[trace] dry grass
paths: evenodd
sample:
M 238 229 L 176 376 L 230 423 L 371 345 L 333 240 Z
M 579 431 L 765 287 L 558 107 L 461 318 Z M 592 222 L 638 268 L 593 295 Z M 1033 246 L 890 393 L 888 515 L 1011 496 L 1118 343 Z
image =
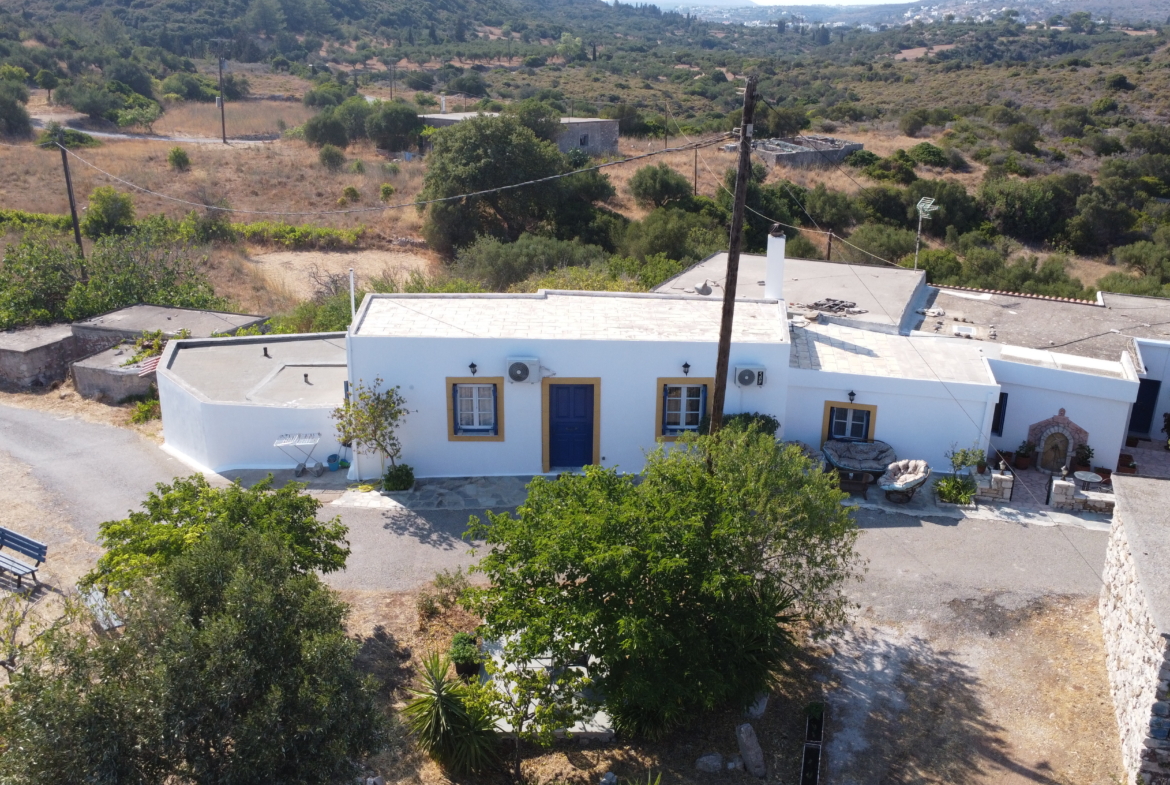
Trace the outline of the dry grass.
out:
M 369 143 L 349 148 L 347 159 L 364 162 L 365 174 L 328 172 L 317 161 L 317 150 L 295 141 L 242 145 L 186 145 L 192 164 L 190 171 L 181 174 L 170 169 L 165 158 L 173 143 L 134 140 L 107 142 L 97 148 L 79 151 L 80 157 L 102 169 L 142 187 L 175 198 L 204 204 L 226 200 L 233 208 L 246 210 L 305 212 L 339 210 L 337 202 L 346 186 L 356 186 L 362 198 L 351 208 L 379 207 L 379 186 L 386 181 L 396 186 L 395 202 L 409 203 L 422 188 L 423 162 L 402 163 L 398 176 L 382 171 L 384 160 Z M 69 212 L 59 156 L 29 146 L 0 147 L 0 207 L 60 214 Z M 413 234 L 422 223 L 415 208 L 409 206 L 395 210 L 326 215 L 319 214 L 275 216 L 236 214 L 232 220 L 243 222 L 267 220 L 350 228 L 365 224 L 369 230 L 369 241 L 374 244 L 401 234 Z M 127 189 L 77 160 L 72 158 L 74 190 L 82 207 L 95 187 L 106 185 Z M 162 213 L 177 218 L 190 211 L 191 207 L 141 192 L 133 194 L 138 214 Z
M 316 113 L 312 110 L 295 101 L 250 100 L 227 102 L 225 109 L 225 118 L 229 138 L 237 138 L 280 134 L 282 121 L 285 127 L 301 125 Z M 153 132 L 162 135 L 216 138 L 221 135 L 220 113 L 214 103 L 185 102 L 169 105 L 163 115 L 153 126 Z
M 32 391 L 28 390 L 0 390 L 0 405 L 49 412 L 61 418 L 74 418 L 94 423 L 131 429 L 154 441 L 161 443 L 162 439 L 161 422 L 157 420 L 142 424 L 135 424 L 130 421 L 136 407 L 131 403 L 113 405 L 83 398 L 76 392 L 71 379 L 50 389 Z
M 363 250 L 355 252 L 278 251 L 252 255 L 240 254 L 242 265 L 246 265 L 250 277 L 258 277 L 267 282 L 269 290 L 285 292 L 298 299 L 310 299 L 318 289 L 312 275 L 345 275 L 352 267 L 359 286 L 365 281 L 386 274 L 398 280 L 411 271 L 430 272 L 438 267 L 439 261 L 433 253 L 426 251 Z

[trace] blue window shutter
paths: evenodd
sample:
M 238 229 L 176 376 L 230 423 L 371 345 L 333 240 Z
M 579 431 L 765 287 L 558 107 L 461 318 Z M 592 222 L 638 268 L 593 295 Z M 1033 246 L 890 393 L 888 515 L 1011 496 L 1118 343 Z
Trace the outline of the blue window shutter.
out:
M 461 434 L 460 423 L 460 417 L 458 393 L 458 385 L 452 384 L 450 392 L 452 401 L 453 413 L 452 425 L 455 436 Z
M 993 435 L 1002 436 L 1008 400 L 1008 393 L 1001 391 L 993 413 L 993 421 L 991 431 Z
M 660 435 L 669 435 L 667 431 L 667 418 L 668 414 L 667 410 L 668 404 L 668 397 L 669 385 L 663 385 L 662 392 L 662 418 L 660 424 Z
M 700 389 L 700 424 L 704 415 L 709 415 L 707 408 L 707 385 L 702 385 Z

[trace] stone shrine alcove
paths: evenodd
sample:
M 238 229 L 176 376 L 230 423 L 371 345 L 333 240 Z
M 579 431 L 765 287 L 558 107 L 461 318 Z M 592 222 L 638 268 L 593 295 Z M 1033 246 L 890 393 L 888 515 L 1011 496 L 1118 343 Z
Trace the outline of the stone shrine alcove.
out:
M 1076 448 L 1080 445 L 1088 443 L 1088 433 L 1069 419 L 1066 415 L 1066 410 L 1062 408 L 1056 416 L 1029 426 L 1027 441 L 1035 445 L 1036 450 L 1034 458 L 1036 468 L 1044 473 L 1057 474 L 1064 468 L 1070 467 Z

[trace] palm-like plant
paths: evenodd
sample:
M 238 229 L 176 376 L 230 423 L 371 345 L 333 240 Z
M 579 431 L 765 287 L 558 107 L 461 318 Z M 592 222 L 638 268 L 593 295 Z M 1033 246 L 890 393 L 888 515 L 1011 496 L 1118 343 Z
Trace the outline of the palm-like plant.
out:
M 431 653 L 424 658 L 419 688 L 410 690 L 415 696 L 403 711 L 406 724 L 424 751 L 453 773 L 464 774 L 489 768 L 498 761 L 497 741 L 494 716 L 477 705 L 468 705 L 468 688 L 458 680 L 449 678 L 450 659 L 437 653 Z

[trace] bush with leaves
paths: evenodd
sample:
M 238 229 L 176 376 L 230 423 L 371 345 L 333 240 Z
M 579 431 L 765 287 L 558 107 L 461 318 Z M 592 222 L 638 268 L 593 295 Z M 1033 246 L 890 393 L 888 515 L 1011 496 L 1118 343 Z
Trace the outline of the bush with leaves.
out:
M 415 480 L 414 470 L 410 465 L 403 463 L 388 467 L 382 477 L 382 489 L 388 492 L 410 491 L 414 486 Z
M 945 152 L 940 148 L 928 142 L 923 142 L 911 148 L 908 152 L 909 157 L 917 163 L 938 168 L 944 168 L 948 166 L 949 161 Z
M 143 509 L 122 520 L 108 521 L 99 526 L 98 540 L 107 551 L 99 558 L 96 568 L 84 578 L 83 584 L 118 591 L 165 572 L 169 564 L 200 541 L 214 525 L 275 536 L 290 553 L 290 565 L 301 573 L 333 572 L 343 568 L 350 552 L 345 537 L 349 529 L 336 516 L 325 521 L 316 518 L 322 504 L 304 491 L 306 485 L 292 482 L 277 490 L 270 477 L 247 489 L 236 482 L 224 488 L 213 488 L 202 475 L 195 475 L 165 484 L 160 483 L 143 504 Z
M 335 422 L 339 442 L 379 455 L 383 474 L 387 459 L 394 468 L 401 453 L 401 445 L 396 429 L 409 412 L 399 386 L 382 389 L 383 381 L 379 376 L 368 386 L 360 379 L 350 390 L 350 396 L 342 405 L 333 411 L 332 417 Z
M 97 782 L 326 782 L 351 780 L 358 771 L 356 761 L 384 747 L 388 723 L 375 704 L 375 689 L 354 664 L 360 643 L 345 634 L 346 606 L 310 571 L 304 570 L 279 534 L 211 519 L 200 537 L 182 548 L 153 579 L 133 581 L 128 597 L 113 591 L 109 601 L 125 625 L 118 635 L 93 635 L 81 623 L 94 620 L 78 609 L 77 624 L 61 628 L 30 652 L 0 699 L 0 723 L 7 746 L 0 762 L 0 780 L 39 783 L 67 774 Z
M 673 202 L 686 202 L 692 195 L 692 183 L 666 163 L 656 165 L 652 164 L 639 168 L 631 178 L 628 187 L 636 203 L 642 206 L 658 208 Z
M 416 110 L 406 103 L 394 101 L 392 102 L 380 102 L 366 120 L 366 134 L 378 148 L 391 151 L 406 151 L 417 145 L 423 125 Z
M 844 260 L 858 264 L 879 264 L 883 261 L 895 263 L 914 251 L 916 239 L 915 233 L 910 230 L 877 224 L 867 223 L 859 227 L 847 238 L 849 245 L 841 244 L 841 255 Z
M 507 105 L 504 110 L 505 113 L 516 117 L 522 125 L 528 128 L 540 139 L 551 142 L 556 143 L 562 134 L 561 113 L 549 103 L 535 98 L 529 98 Z
M 134 225 L 135 216 L 133 200 L 129 194 L 123 194 L 110 186 L 99 186 L 90 194 L 88 207 L 81 224 L 81 231 L 87 237 L 94 239 L 109 235 L 123 235 L 129 233 Z
M 654 736 L 687 720 L 694 712 L 726 705 L 745 705 L 768 686 L 785 661 L 798 618 L 815 625 L 842 623 L 849 605 L 845 584 L 858 576 L 859 560 L 853 548 L 859 533 L 834 479 L 801 455 L 800 451 L 756 430 L 728 428 L 715 437 L 685 435 L 670 449 L 651 452 L 639 477 L 591 466 L 582 474 L 532 480 L 527 501 L 514 515 L 488 513 L 486 522 L 473 517 L 468 535 L 485 541 L 477 569 L 488 578 L 488 586 L 469 591 L 469 607 L 484 618 L 484 637 L 507 642 L 508 656 L 521 663 L 540 657 L 552 663 L 547 673 L 566 673 L 585 651 L 593 658 L 587 674 L 619 729 Z
M 482 282 L 490 291 L 505 291 L 511 286 L 531 276 L 567 267 L 587 267 L 604 262 L 608 255 L 600 248 L 575 242 L 557 240 L 533 234 L 523 234 L 515 243 L 505 243 L 490 237 L 481 237 L 474 243 L 460 250 L 457 254 L 454 269 L 457 275 Z
M 169 151 L 167 159 L 169 166 L 176 171 L 185 172 L 190 168 L 190 159 L 188 153 L 181 147 L 176 146 Z
M 31 132 L 31 122 L 26 107 L 29 97 L 28 91 L 23 85 L 0 79 L 0 134 L 11 136 L 25 136 Z
M 326 169 L 331 172 L 339 172 L 345 161 L 345 156 L 341 149 L 331 144 L 324 144 L 319 152 L 318 159 L 320 164 Z
M 678 261 L 687 260 L 694 262 L 720 250 L 726 250 L 727 237 L 723 229 L 714 218 L 702 213 L 687 212 L 677 207 L 666 207 L 654 210 L 641 221 L 630 224 L 621 245 L 621 254 L 641 260 L 661 254 L 669 259 Z

